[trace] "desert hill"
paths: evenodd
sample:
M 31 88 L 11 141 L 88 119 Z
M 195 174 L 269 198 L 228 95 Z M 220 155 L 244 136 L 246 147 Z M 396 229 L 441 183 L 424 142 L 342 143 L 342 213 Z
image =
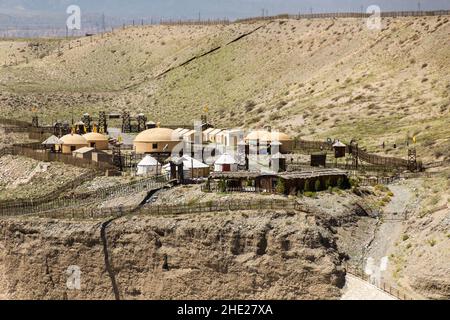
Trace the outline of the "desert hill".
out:
M 121 29 L 105 35 L 88 38 L 51 41 L 54 46 L 34 57 L 24 40 L 0 40 L 0 57 L 6 56 L 22 45 L 29 60 L 0 69 L 0 107 L 4 115 L 29 119 L 34 105 L 48 122 L 57 118 L 67 118 L 73 108 L 75 113 L 124 110 L 147 113 L 150 118 L 167 123 L 189 123 L 201 115 L 205 106 L 209 106 L 209 117 L 215 125 L 225 127 L 259 127 L 267 125 L 307 138 L 338 138 L 346 140 L 356 138 L 371 151 L 380 152 L 381 143 L 386 141 L 388 154 L 406 156 L 405 142 L 416 135 L 419 153 L 424 159 L 435 160 L 450 156 L 450 131 L 448 124 L 450 105 L 450 49 L 447 44 L 450 34 L 449 16 L 434 17 L 385 18 L 382 30 L 369 30 L 362 19 L 277 20 L 224 26 L 150 26 Z M 400 148 L 391 150 L 395 142 Z

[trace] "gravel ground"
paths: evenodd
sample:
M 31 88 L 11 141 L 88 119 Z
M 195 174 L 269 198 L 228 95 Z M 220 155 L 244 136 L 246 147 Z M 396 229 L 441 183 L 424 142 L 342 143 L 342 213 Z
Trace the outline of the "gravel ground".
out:
M 343 294 L 340 300 L 399 300 L 394 297 L 388 294 L 367 282 L 360 279 L 351 275 L 346 275 L 346 285 L 343 290 Z

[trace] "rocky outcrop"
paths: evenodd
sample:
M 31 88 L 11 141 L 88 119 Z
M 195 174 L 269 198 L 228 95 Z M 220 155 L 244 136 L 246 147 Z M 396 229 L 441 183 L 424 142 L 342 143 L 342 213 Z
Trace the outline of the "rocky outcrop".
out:
M 337 299 L 340 295 L 340 289 L 344 284 L 345 273 L 340 269 L 340 258 L 333 235 L 320 219 L 313 216 L 306 217 L 302 212 L 282 212 L 238 213 L 169 217 L 156 217 L 138 216 L 121 218 L 105 225 L 106 247 L 101 235 L 101 222 L 58 221 L 27 219 L 0 220 L 0 294 L 9 299 L 227 299 Z M 77 266 L 81 272 L 81 288 L 72 290 L 67 288 L 70 266 Z M 114 292 L 112 279 L 118 292 Z

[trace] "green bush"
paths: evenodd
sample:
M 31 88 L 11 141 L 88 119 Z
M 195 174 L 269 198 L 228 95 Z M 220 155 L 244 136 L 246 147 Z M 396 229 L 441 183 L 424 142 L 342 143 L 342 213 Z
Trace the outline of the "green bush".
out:
M 320 180 L 316 180 L 315 185 L 315 191 L 318 192 L 322 190 L 321 185 L 321 184 Z
M 312 198 L 316 196 L 316 194 L 317 193 L 308 191 L 304 193 L 304 196 Z
M 337 186 L 341 189 L 343 189 L 344 184 L 344 180 L 341 176 L 340 178 L 338 178 L 337 182 Z
M 403 241 L 407 241 L 409 239 L 409 235 L 405 234 L 403 234 L 402 239 Z
M 329 178 L 327 178 L 325 182 L 325 189 L 330 189 L 331 185 L 331 179 Z
M 276 192 L 280 194 L 284 194 L 285 192 L 285 184 L 283 180 L 284 179 L 278 178 L 276 186 Z
M 358 188 L 359 186 L 359 179 L 357 178 L 350 178 L 350 183 L 351 187 L 353 187 Z M 339 181 L 338 182 L 339 184 Z
M 225 180 L 223 179 L 222 178 L 219 182 L 218 187 L 219 187 L 219 191 L 223 193 L 225 193 L 227 188 L 227 184 Z
M 309 180 L 306 180 L 304 186 L 304 190 L 305 194 L 306 192 L 310 192 L 311 191 L 310 184 Z

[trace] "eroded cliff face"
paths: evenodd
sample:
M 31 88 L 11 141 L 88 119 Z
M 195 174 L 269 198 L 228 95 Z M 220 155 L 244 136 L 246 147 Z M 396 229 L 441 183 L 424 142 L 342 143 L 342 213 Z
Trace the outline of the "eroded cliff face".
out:
M 115 299 L 116 294 L 122 299 L 313 299 L 334 299 L 339 297 L 345 275 L 340 266 L 340 255 L 336 248 L 333 235 L 320 218 L 297 212 L 282 212 L 238 213 L 169 217 L 154 217 L 138 216 L 121 218 L 110 223 L 106 229 L 108 259 L 105 264 L 104 242 L 101 236 L 101 222 L 76 222 L 27 219 L 8 219 L 0 221 L 0 294 L 6 299 Z M 81 290 L 68 289 L 66 280 L 71 279 L 66 270 L 71 266 L 78 266 L 81 272 Z

